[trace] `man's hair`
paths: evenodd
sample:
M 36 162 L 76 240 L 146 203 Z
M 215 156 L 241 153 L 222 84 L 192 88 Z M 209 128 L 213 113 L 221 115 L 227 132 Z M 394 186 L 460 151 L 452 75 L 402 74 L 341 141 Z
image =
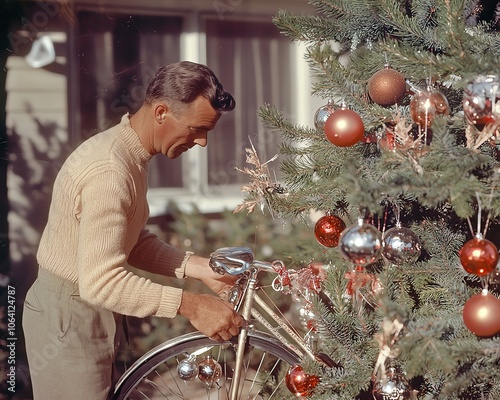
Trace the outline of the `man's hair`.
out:
M 208 67 L 204 65 L 186 61 L 183 61 L 158 68 L 154 77 L 147 88 L 145 100 L 146 105 L 158 100 L 164 100 L 172 107 L 174 112 L 194 101 L 200 95 L 208 100 L 214 109 L 221 113 L 227 112 L 233 110 L 235 106 L 235 101 L 232 95 L 224 90 L 222 85 L 214 74 Z

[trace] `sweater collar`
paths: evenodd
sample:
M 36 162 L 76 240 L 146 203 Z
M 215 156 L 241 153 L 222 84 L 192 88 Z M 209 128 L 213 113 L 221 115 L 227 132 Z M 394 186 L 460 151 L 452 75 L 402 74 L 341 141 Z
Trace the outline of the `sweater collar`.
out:
M 123 115 L 120 124 L 124 128 L 121 130 L 123 133 L 123 137 L 128 147 L 133 155 L 142 163 L 147 163 L 153 157 L 143 146 L 136 131 L 131 127 L 130 118 L 129 112 L 128 114 Z

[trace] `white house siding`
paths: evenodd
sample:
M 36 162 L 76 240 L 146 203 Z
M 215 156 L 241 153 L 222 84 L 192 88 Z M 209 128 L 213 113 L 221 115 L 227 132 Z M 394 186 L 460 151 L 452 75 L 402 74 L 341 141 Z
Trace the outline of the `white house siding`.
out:
M 13 54 L 7 59 L 7 71 L 6 92 L 7 90 L 6 119 L 9 144 L 9 166 L 7 176 L 7 185 L 10 211 L 8 217 L 12 278 L 19 288 L 19 293 L 24 293 L 25 287 L 29 284 L 36 273 L 35 255 L 41 232 L 46 221 L 51 185 L 61 163 L 68 151 L 68 114 L 66 60 L 60 55 L 50 69 L 34 69 L 26 63 L 24 55 Z M 56 40 L 67 37 L 59 32 L 43 32 Z

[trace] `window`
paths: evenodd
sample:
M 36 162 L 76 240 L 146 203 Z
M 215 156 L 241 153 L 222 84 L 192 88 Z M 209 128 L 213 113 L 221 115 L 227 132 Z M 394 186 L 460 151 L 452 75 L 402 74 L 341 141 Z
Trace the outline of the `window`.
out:
M 266 161 L 276 154 L 280 137 L 264 132 L 257 109 L 264 103 L 271 103 L 291 115 L 298 105 L 293 99 L 298 85 L 294 76 L 293 59 L 296 55 L 288 37 L 283 37 L 269 19 L 254 20 L 247 17 L 219 18 L 215 15 L 205 15 L 186 12 L 175 15 L 135 15 L 115 13 L 84 12 L 79 12 L 79 30 L 77 34 L 77 45 L 79 60 L 80 111 L 82 139 L 115 125 L 125 112 L 133 113 L 142 103 L 147 85 L 158 66 L 186 59 L 207 64 L 217 75 L 226 89 L 233 94 L 237 103 L 236 109 L 221 118 L 214 131 L 209 133 L 207 149 L 194 148 L 174 161 L 160 156 L 154 157 L 150 165 L 149 178 L 151 215 L 167 212 L 169 200 L 176 201 L 181 207 L 196 200 L 199 207 L 208 212 L 219 211 L 228 207 L 232 208 L 241 201 L 240 185 L 249 179 L 234 169 L 245 166 L 245 148 L 254 145 L 262 161 Z

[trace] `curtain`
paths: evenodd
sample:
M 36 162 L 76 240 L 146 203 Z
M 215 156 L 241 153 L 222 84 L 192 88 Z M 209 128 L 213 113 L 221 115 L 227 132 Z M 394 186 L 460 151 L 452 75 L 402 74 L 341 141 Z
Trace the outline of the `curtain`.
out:
M 227 115 L 223 116 L 210 139 L 208 150 L 208 177 L 210 185 L 232 184 L 246 182 L 247 178 L 233 168 L 245 166 L 245 148 L 250 146 L 250 141 L 255 147 L 261 161 L 265 162 L 277 153 L 277 146 L 280 141 L 279 135 L 272 135 L 264 129 L 258 115 L 259 108 L 265 103 L 273 104 L 286 113 L 291 111 L 291 90 L 290 44 L 288 39 L 280 35 L 276 27 L 271 22 L 265 22 L 226 20 L 207 20 L 206 28 L 207 38 L 207 63 L 214 70 L 226 89 L 232 93 L 236 101 L 236 109 Z

